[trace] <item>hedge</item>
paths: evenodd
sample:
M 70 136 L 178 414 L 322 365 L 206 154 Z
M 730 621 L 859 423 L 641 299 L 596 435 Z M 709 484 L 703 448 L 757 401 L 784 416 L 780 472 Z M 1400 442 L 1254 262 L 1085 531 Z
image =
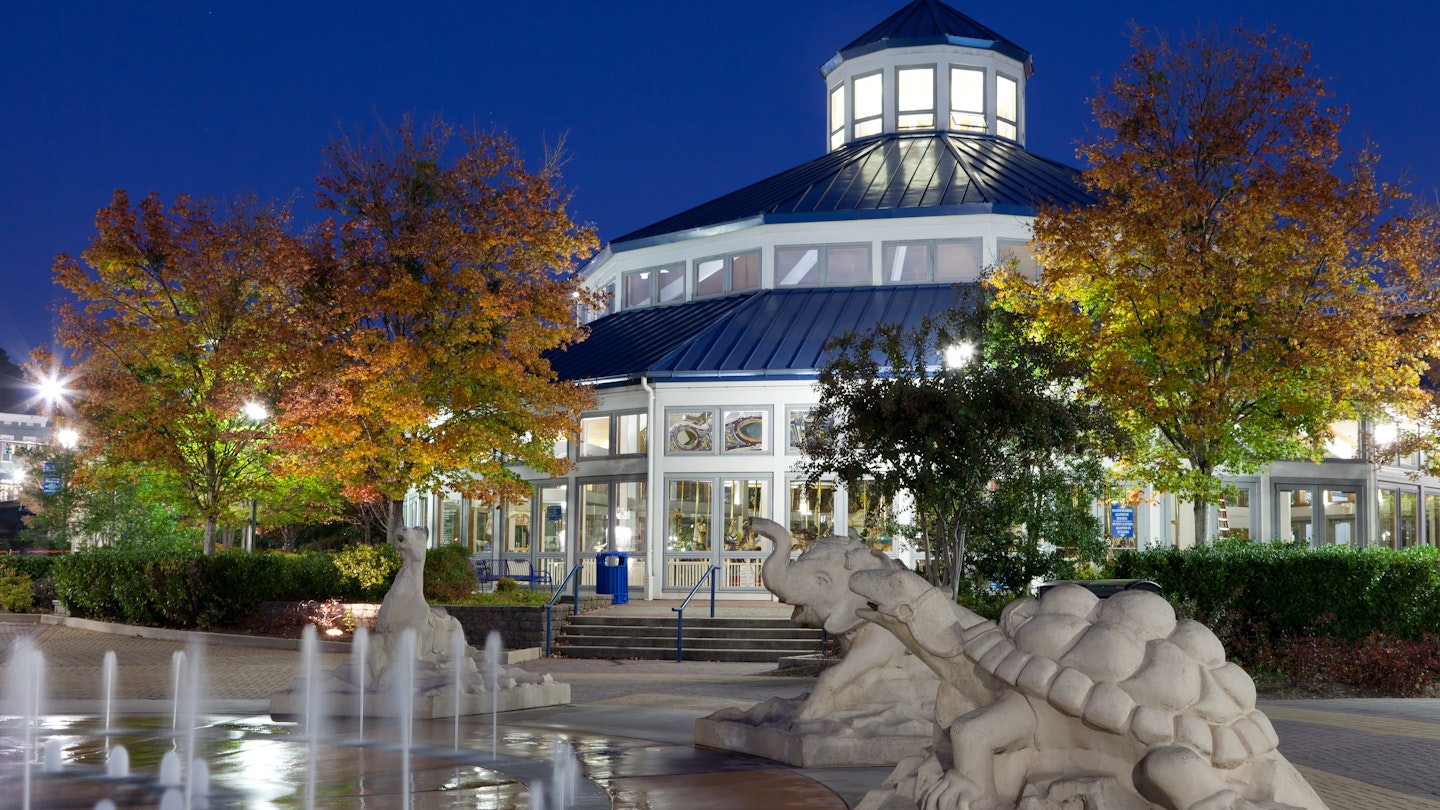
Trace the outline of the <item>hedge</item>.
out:
M 1110 575 L 1122 578 L 1147 578 L 1160 584 L 1167 598 L 1198 619 L 1212 625 L 1231 648 L 1272 642 L 1283 638 L 1324 637 L 1353 640 L 1377 634 L 1414 641 L 1440 630 L 1440 551 L 1425 546 L 1399 551 L 1380 548 L 1357 549 L 1329 546 L 1314 551 L 1298 544 L 1232 543 L 1178 551 L 1169 549 L 1122 553 L 1113 561 Z
M 75 615 L 134 624 L 188 628 L 217 626 L 249 612 L 260 602 L 274 600 L 322 600 L 363 601 L 374 596 L 375 587 L 366 587 L 337 568 L 334 554 L 304 554 L 223 552 L 208 556 L 197 552 L 101 548 L 61 556 L 51 568 L 57 595 Z M 392 570 L 379 591 L 382 595 L 393 578 Z

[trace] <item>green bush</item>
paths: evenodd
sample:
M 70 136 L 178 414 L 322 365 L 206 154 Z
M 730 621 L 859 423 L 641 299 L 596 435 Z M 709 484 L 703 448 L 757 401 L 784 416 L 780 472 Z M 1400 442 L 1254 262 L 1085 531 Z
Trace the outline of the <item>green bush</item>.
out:
M 1262 649 L 1276 646 L 1283 639 L 1318 637 L 1357 640 L 1376 634 L 1415 642 L 1440 628 L 1440 551 L 1426 546 L 1398 551 L 1379 548 L 1326 547 L 1316 550 L 1289 543 L 1226 543 L 1182 551 L 1160 550 L 1121 553 L 1112 563 L 1111 577 L 1154 579 L 1180 611 L 1212 626 L 1237 659 L 1253 662 Z
M 351 545 L 333 556 L 333 566 L 339 575 L 346 596 L 352 597 L 358 601 L 380 601 L 391 584 L 400 566 L 399 556 L 393 545 L 385 543 L 374 545 Z
M 427 551 L 423 576 L 423 586 L 425 598 L 430 601 L 446 603 L 466 599 L 478 590 L 479 585 L 477 576 L 470 563 L 470 553 L 466 547 L 458 545 L 444 545 Z
M 0 610 L 12 613 L 21 613 L 30 611 L 33 606 L 32 585 L 31 578 L 29 574 L 0 569 Z
M 62 556 L 54 554 L 0 554 L 0 576 L 10 573 L 28 575 L 31 588 L 31 603 L 32 607 L 37 605 L 48 609 L 55 597 L 54 587 L 51 572 L 54 565 Z

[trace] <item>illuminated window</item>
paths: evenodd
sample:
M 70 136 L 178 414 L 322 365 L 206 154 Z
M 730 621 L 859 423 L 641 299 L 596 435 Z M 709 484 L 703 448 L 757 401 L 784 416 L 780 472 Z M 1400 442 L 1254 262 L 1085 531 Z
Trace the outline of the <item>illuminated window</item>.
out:
M 1018 129 L 1018 89 L 1017 84 L 1014 80 L 1002 75 L 996 75 L 996 109 L 997 123 L 996 134 L 1012 140 L 1016 140 Z
M 768 480 L 722 480 L 721 485 L 721 517 L 725 551 L 756 551 L 760 548 L 758 535 L 748 528 L 747 522 L 752 517 L 767 517 L 769 513 Z
M 776 285 L 781 286 L 852 285 L 870 284 L 871 279 L 869 245 L 844 245 L 840 246 L 801 247 L 784 247 L 776 249 Z
M 835 484 L 831 482 L 819 482 L 812 486 L 802 481 L 791 481 L 789 485 L 788 501 L 789 505 L 789 528 L 798 546 L 802 549 L 819 537 L 834 534 L 835 500 Z
M 999 263 L 1013 270 L 1026 279 L 1033 281 L 1039 279 L 1039 268 L 1034 255 L 1033 244 L 1026 242 L 1003 240 L 999 240 L 998 244 L 999 256 Z
M 845 114 L 845 102 L 844 85 L 842 84 L 831 90 L 829 104 L 830 128 L 830 149 L 834 150 L 844 144 Z
M 646 452 L 648 447 L 648 413 L 634 413 L 632 414 L 622 414 L 617 417 L 618 423 L 618 440 L 617 453 L 622 455 L 641 454 Z
M 959 67 L 951 69 L 951 84 L 950 93 L 951 99 L 950 128 L 958 131 L 983 133 L 987 131 L 986 118 L 984 110 L 984 71 Z
M 622 277 L 622 285 L 624 298 L 623 305 L 625 309 L 649 306 L 656 302 L 665 303 L 684 300 L 684 263 L 669 266 L 653 268 L 625 273 Z
M 928 129 L 935 129 L 935 73 L 933 67 L 919 67 L 917 68 L 902 68 L 897 71 L 898 98 L 898 109 L 897 126 L 900 131 Z
M 859 138 L 880 133 L 882 127 L 883 105 L 883 75 L 879 72 L 854 79 L 854 137 Z
M 972 281 L 978 279 L 980 273 L 981 239 L 974 239 L 896 243 L 885 243 L 883 249 L 882 280 L 886 283 L 922 283 Z
M 708 551 L 712 549 L 712 498 L 713 484 L 708 480 L 670 480 L 667 487 L 667 514 L 669 518 L 667 528 L 666 551 Z
M 727 292 L 758 289 L 759 285 L 759 263 L 760 255 L 758 250 L 744 253 L 698 260 L 695 264 L 694 294 L 696 298 L 723 294 Z
M 609 456 L 611 447 L 610 434 L 610 416 L 604 416 L 583 418 L 581 422 L 581 436 L 580 453 L 581 457 Z

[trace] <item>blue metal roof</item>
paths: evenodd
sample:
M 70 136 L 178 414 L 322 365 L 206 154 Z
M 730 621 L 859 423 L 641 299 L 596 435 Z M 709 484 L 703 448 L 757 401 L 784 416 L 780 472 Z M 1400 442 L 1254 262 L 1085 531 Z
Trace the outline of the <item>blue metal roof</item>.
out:
M 844 332 L 870 329 L 881 323 L 898 323 L 910 328 L 918 325 L 923 316 L 936 315 L 956 305 L 960 298 L 952 285 L 919 285 L 765 290 L 730 297 L 622 312 L 595 321 L 586 340 L 551 357 L 552 366 L 560 379 L 593 381 L 601 385 L 634 381 L 642 376 L 654 379 L 814 378 L 825 359 L 824 344 Z
M 844 47 L 821 71 L 828 73 L 843 60 L 883 49 L 920 45 L 949 44 L 982 48 L 996 51 L 1025 64 L 1027 76 L 1032 72 L 1031 53 L 966 15 L 938 0 L 913 0 L 905 6 Z
M 610 249 L 618 251 L 677 241 L 738 227 L 767 223 L 977 213 L 1032 215 L 1041 203 L 1085 204 L 1094 200 L 1080 185 L 1078 170 L 1030 153 L 1013 141 L 986 135 L 938 132 L 914 134 L 891 134 L 852 142 L 816 159 L 613 240 Z

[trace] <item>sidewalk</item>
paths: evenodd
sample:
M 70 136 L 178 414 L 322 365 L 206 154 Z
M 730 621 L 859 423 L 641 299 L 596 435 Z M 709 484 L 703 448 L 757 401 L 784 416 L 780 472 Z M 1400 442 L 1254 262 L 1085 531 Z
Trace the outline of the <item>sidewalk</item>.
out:
M 610 806 L 727 810 L 760 806 L 838 810 L 852 806 L 887 775 L 888 768 L 802 770 L 757 758 L 693 747 L 693 720 L 727 706 L 747 706 L 773 696 L 795 696 L 810 689 L 814 680 L 774 676 L 770 665 L 695 662 L 549 659 L 526 662 L 523 669 L 547 673 L 571 685 L 573 705 L 502 714 L 500 731 L 512 756 L 519 757 L 507 772 L 519 774 L 525 757 L 547 758 L 545 741 L 560 733 L 577 748 L 589 779 L 610 796 Z M 1281 751 L 1299 767 L 1333 809 L 1440 810 L 1440 700 L 1318 700 L 1263 702 L 1281 737 Z M 104 652 L 113 648 L 120 663 L 120 694 L 136 710 L 158 715 L 169 702 L 171 655 L 187 646 L 182 642 L 103 634 L 67 627 L 0 622 L 0 662 L 5 662 L 16 638 L 31 635 L 47 658 L 50 697 L 77 710 L 95 711 Z M 297 652 L 229 645 L 207 647 L 208 694 L 237 716 L 262 714 L 267 696 L 300 673 Z M 467 718 L 467 739 L 489 740 L 489 722 Z M 449 739 L 449 723 L 434 720 L 419 736 Z M 732 609 L 787 613 L 783 606 L 749 603 Z M 669 603 L 641 603 L 624 610 L 669 612 Z M 322 654 L 323 666 L 337 666 L 344 654 Z M 522 796 L 524 784 L 511 785 Z

